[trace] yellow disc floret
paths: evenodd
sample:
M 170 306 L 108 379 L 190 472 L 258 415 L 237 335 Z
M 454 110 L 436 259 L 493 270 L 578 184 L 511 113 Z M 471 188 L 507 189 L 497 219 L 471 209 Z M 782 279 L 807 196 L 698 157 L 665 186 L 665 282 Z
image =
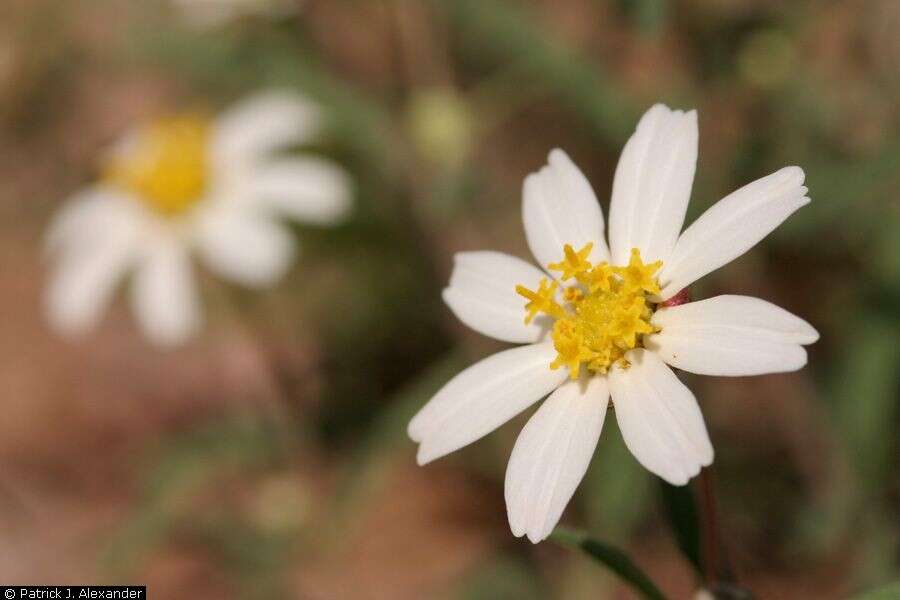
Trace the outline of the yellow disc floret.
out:
M 529 301 L 526 305 L 526 323 L 530 323 L 537 314 L 543 313 L 555 319 L 551 335 L 558 356 L 550 365 L 551 369 L 567 368 L 573 379 L 577 379 L 583 366 L 592 373 L 605 373 L 614 362 L 624 365 L 625 353 L 641 344 L 642 336 L 656 331 L 649 321 L 653 312 L 649 298 L 660 292 L 656 275 L 662 265 L 661 260 L 644 265 L 638 249 L 633 249 L 628 266 L 614 267 L 605 262 L 594 265 L 587 259 L 593 246 L 589 244 L 576 252 L 570 245 L 564 245 L 562 261 L 550 264 L 548 268 L 561 272 L 560 280 L 575 279 L 577 283 L 566 288 L 562 294 L 561 303 L 557 301 L 557 284 L 542 280 L 536 292 L 519 285 L 515 290 Z
M 556 270 L 562 272 L 561 279 L 565 281 L 573 277 L 577 278 L 582 275 L 591 270 L 592 265 L 587 259 L 593 247 L 593 243 L 588 243 L 580 250 L 576 252 L 569 244 L 564 245 L 564 259 L 557 263 L 552 263 L 547 266 L 552 270 Z
M 527 314 L 525 318 L 525 323 L 529 324 L 537 314 L 542 312 L 560 319 L 566 315 L 565 311 L 554 299 L 558 285 L 557 281 L 549 282 L 543 278 L 540 283 L 537 291 L 532 291 L 519 284 L 516 288 L 517 293 L 529 300 L 525 307 Z
M 110 183 L 123 188 L 132 193 L 158 213 L 171 217 L 183 213 L 203 197 L 207 185 L 209 133 L 210 128 L 207 120 L 196 116 L 182 116 L 158 120 L 139 130 L 129 144 L 111 160 L 106 169 L 106 180 Z
M 660 293 L 660 289 L 655 274 L 662 266 L 662 261 L 657 261 L 648 265 L 643 264 L 638 248 L 633 248 L 631 253 L 629 265 L 625 267 L 614 268 L 614 270 L 622 279 L 625 286 L 632 291 L 643 291 L 649 294 L 656 295 Z

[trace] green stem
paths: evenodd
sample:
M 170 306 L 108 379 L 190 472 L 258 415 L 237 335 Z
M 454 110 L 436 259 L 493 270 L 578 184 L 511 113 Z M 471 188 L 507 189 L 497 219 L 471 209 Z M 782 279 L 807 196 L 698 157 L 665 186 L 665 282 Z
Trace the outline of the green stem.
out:
M 666 597 L 646 574 L 632 562 L 630 558 L 622 551 L 612 546 L 594 539 L 587 534 L 583 532 L 562 527 L 557 527 L 551 535 L 550 539 L 564 546 L 575 547 L 580 549 L 595 560 L 602 563 L 619 576 L 644 598 L 651 600 L 666 600 Z

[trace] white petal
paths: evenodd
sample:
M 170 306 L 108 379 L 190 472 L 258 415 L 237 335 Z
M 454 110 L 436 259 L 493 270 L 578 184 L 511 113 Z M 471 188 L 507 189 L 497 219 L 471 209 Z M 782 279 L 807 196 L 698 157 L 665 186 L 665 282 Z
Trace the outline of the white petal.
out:
M 269 285 L 281 278 L 290 266 L 296 253 L 296 245 L 293 238 L 283 225 L 253 211 L 221 208 L 206 215 L 199 221 L 196 241 L 198 250 L 206 265 L 222 277 L 250 287 L 260 287 Z
M 148 249 L 135 274 L 131 292 L 134 311 L 144 332 L 151 341 L 161 346 L 173 346 L 184 342 L 199 329 L 201 320 L 195 284 L 187 250 L 176 238 L 159 236 Z
M 640 249 L 644 262 L 667 261 L 683 224 L 695 173 L 698 148 L 698 132 L 696 111 L 674 111 L 658 103 L 646 112 L 623 150 L 614 176 L 610 212 L 610 246 L 613 264 L 627 265 L 632 247 Z
M 592 377 L 578 381 L 568 381 L 558 388 L 541 406 L 524 427 L 515 444 L 506 473 L 505 492 L 508 516 L 512 532 L 518 537 L 526 534 L 531 542 L 536 543 L 548 537 L 558 522 L 565 508 L 585 474 L 601 433 L 609 401 L 609 392 L 606 377 Z
M 631 363 L 627 370 L 615 365 L 609 372 L 609 383 L 617 421 L 626 445 L 635 457 L 644 467 L 673 485 L 683 485 L 699 473 L 701 467 L 712 464 L 713 451 L 699 407 L 693 394 L 656 355 L 643 349 L 636 349 L 626 353 L 626 359 Z
M 133 263 L 136 252 L 135 237 L 122 235 L 122 230 L 108 232 L 108 237 L 100 237 L 88 252 L 80 248 L 59 258 L 59 262 L 53 269 L 45 299 L 48 320 L 55 329 L 66 335 L 78 335 L 93 326 L 108 303 L 118 282 Z
M 268 91 L 254 95 L 226 111 L 216 122 L 212 141 L 213 161 L 219 168 L 226 169 L 235 164 L 242 164 L 255 162 L 273 152 L 289 145 L 302 143 L 309 140 L 315 133 L 321 120 L 318 109 L 310 100 L 294 92 L 282 91 Z
M 44 237 L 45 250 L 51 255 L 58 252 L 81 251 L 89 251 L 96 247 L 102 247 L 112 237 L 133 235 L 140 224 L 140 210 L 133 199 L 113 189 L 104 187 L 90 187 L 76 194 L 68 200 L 51 221 Z
M 552 344 L 544 343 L 518 347 L 497 353 L 469 367 L 450 380 L 413 418 L 408 427 L 409 437 L 420 444 L 417 456 L 418 463 L 422 465 L 456 450 L 480 438 L 498 427 L 560 385 L 567 376 L 566 369 L 550 370 L 549 365 L 557 356 Z
M 595 194 L 586 178 L 564 151 L 555 148 L 548 156 L 548 165 L 526 177 L 523 188 L 523 221 L 528 244 L 539 265 L 546 269 L 548 264 L 558 262 L 563 258 L 563 246 L 569 243 L 576 251 L 588 243 L 594 243 L 589 259 L 594 262 L 609 261 L 609 253 L 603 237 L 604 227 L 603 215 Z
M 553 324 L 547 316 L 538 316 L 528 325 L 524 324 L 526 300 L 515 291 L 515 286 L 520 284 L 534 290 L 547 275 L 532 265 L 518 258 L 498 252 L 486 251 L 456 253 L 454 257 L 454 267 L 448 287 L 443 290 L 443 298 L 454 314 L 465 324 L 474 330 L 499 340 L 516 343 L 532 343 L 542 338 Z
M 698 374 L 726 376 L 741 376 L 797 370 L 806 364 L 806 352 L 801 345 L 815 342 L 819 338 L 816 330 L 804 320 L 773 304 L 757 298 L 733 295 L 723 295 L 704 300 L 658 310 L 652 317 L 652 324 L 662 328 L 661 332 L 645 338 L 646 347 L 655 352 L 666 362 L 675 367 Z
M 798 167 L 786 167 L 770 175 L 755 181 L 732 193 L 711 207 L 686 229 L 679 239 L 671 256 L 660 271 L 660 281 L 663 286 L 661 297 L 665 300 L 706 274 L 737 258 L 761 240 L 798 209 L 810 202 L 804 182 L 804 172 Z
M 254 179 L 252 193 L 260 198 L 264 204 L 278 213 L 300 221 L 316 224 L 329 224 L 337 222 L 345 216 L 350 208 L 351 190 L 349 179 L 345 171 L 332 162 L 322 159 L 309 157 L 293 159 L 281 159 L 261 166 L 251 175 Z

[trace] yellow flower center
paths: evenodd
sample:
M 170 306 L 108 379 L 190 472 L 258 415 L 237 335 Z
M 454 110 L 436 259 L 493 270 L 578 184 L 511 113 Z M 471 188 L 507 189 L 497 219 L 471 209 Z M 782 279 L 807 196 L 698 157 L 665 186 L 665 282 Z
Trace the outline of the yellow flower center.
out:
M 157 120 L 139 131 L 132 145 L 111 160 L 106 169 L 105 178 L 109 183 L 121 187 L 134 194 L 155 211 L 167 217 L 179 216 L 202 198 L 207 187 L 209 122 L 204 118 L 196 116 L 179 116 Z
M 578 283 L 565 289 L 561 303 L 556 301 L 557 283 L 543 279 L 535 292 L 519 284 L 515 290 L 527 300 L 525 323 L 529 323 L 541 312 L 555 319 L 551 336 L 558 355 L 549 368 L 567 367 L 572 379 L 578 379 L 583 364 L 591 373 L 605 373 L 615 362 L 627 368 L 624 356 L 627 351 L 641 345 L 643 335 L 657 331 L 649 322 L 654 310 L 647 298 L 660 292 L 656 275 L 662 264 L 661 260 L 644 265 L 638 249 L 632 249 L 629 265 L 615 268 L 604 261 L 594 266 L 587 258 L 593 248 L 591 243 L 576 252 L 568 243 L 564 248 L 564 257 L 562 261 L 548 265 L 550 269 L 560 272 L 562 281 L 574 278 Z

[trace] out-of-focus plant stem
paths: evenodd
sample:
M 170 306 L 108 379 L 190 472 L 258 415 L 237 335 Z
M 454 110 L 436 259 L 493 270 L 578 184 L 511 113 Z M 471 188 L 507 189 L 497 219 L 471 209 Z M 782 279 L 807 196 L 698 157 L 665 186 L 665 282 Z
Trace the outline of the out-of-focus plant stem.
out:
M 646 574 L 632 562 L 630 558 L 622 551 L 608 544 L 592 538 L 584 532 L 563 527 L 557 527 L 551 535 L 550 539 L 562 545 L 578 548 L 595 560 L 603 564 L 620 577 L 645 599 L 652 600 L 666 600 L 666 597 Z
M 701 543 L 700 509 L 694 491 L 694 486 L 674 486 L 659 479 L 665 514 L 678 546 L 684 556 L 692 565 L 698 577 L 711 582 L 710 577 L 706 576 L 704 565 L 709 563 L 704 561 Z
M 718 600 L 751 600 L 753 596 L 752 592 L 739 586 L 728 556 L 727 548 L 719 527 L 714 483 L 711 467 L 702 468 L 698 481 L 698 498 L 702 544 L 702 568 L 707 587 Z
M 702 468 L 699 478 L 699 491 L 701 524 L 702 540 L 702 561 L 703 575 L 708 584 L 712 584 L 720 579 L 718 550 L 719 546 L 719 536 L 717 526 L 715 495 L 709 468 Z

